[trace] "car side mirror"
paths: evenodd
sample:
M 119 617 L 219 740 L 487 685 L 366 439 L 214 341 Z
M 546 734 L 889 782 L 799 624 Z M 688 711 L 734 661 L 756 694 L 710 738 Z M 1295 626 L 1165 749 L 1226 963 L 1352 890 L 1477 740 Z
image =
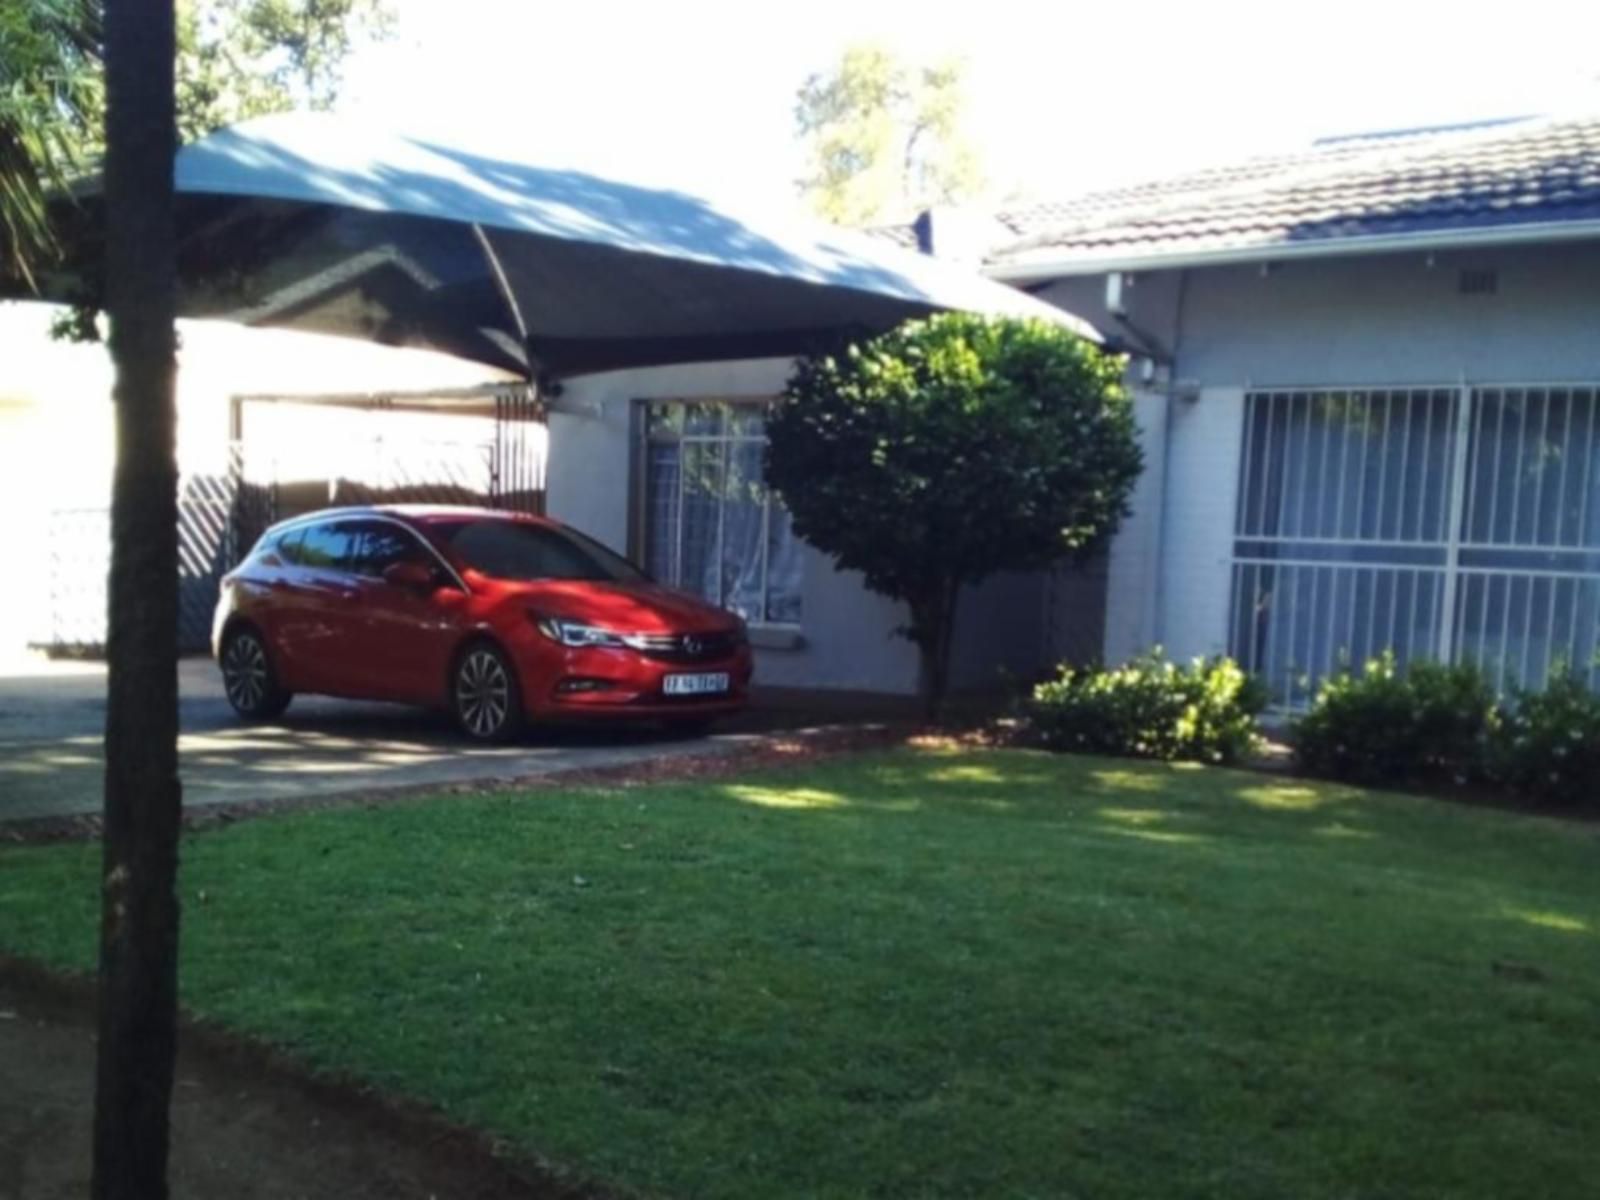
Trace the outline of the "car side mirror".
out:
M 388 583 L 395 586 L 422 591 L 430 591 L 437 587 L 439 579 L 437 570 L 423 563 L 414 561 L 402 561 L 391 564 L 383 570 L 382 577 Z

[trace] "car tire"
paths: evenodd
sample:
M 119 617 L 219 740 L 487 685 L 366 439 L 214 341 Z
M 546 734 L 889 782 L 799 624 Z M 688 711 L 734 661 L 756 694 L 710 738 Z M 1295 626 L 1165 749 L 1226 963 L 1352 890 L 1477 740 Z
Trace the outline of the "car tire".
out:
M 460 730 L 473 741 L 485 743 L 503 743 L 515 737 L 523 726 L 523 709 L 515 671 L 507 656 L 496 646 L 486 641 L 478 641 L 467 646 L 457 658 L 449 680 L 451 709 Z
M 241 627 L 230 632 L 222 646 L 219 661 L 227 700 L 238 716 L 249 721 L 269 720 L 283 713 L 292 699 L 292 694 L 280 686 L 269 650 L 262 636 L 253 628 Z

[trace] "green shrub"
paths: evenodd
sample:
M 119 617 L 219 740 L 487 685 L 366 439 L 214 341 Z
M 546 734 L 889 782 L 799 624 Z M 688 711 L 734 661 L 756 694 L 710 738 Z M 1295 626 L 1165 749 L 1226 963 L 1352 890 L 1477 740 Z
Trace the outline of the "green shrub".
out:
M 869 589 L 906 605 L 903 633 L 918 649 L 925 715 L 936 720 L 946 689 L 959 591 L 1001 572 L 1045 569 L 1065 560 L 1084 561 L 1112 538 L 1143 464 L 1132 399 L 1124 385 L 1125 360 L 1049 322 L 951 312 L 914 320 L 838 352 L 799 359 L 781 401 L 768 414 L 765 480 L 786 504 L 796 536 L 862 576 Z
M 1197 659 L 1185 667 L 1164 659 L 1159 649 L 1117 668 L 1085 670 L 1062 666 L 1057 679 L 1036 686 L 1028 706 L 1029 723 L 1038 739 L 1051 749 L 1170 760 L 1181 759 L 1227 764 L 1248 756 L 1257 745 L 1256 718 L 1267 703 L 1265 689 L 1229 658 Z
M 1544 692 L 1517 692 L 1493 740 L 1492 772 L 1497 781 L 1521 798 L 1571 807 L 1588 807 L 1600 811 L 1600 699 L 1569 668 L 1554 672 Z
M 1499 720 L 1494 691 L 1474 664 L 1446 665 L 1420 660 L 1401 670 L 1390 655 L 1369 662 L 1360 673 L 1343 672 L 1325 679 L 1308 714 L 1293 725 L 1292 740 L 1298 764 L 1309 773 L 1367 784 L 1421 781 L 1464 783 L 1484 775 L 1490 737 Z

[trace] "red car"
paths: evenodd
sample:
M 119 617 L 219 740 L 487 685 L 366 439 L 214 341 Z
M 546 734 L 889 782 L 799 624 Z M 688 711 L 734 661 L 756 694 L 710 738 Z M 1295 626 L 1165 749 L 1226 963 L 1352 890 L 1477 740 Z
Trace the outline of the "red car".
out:
M 449 708 L 468 737 L 485 741 L 508 740 L 526 721 L 556 718 L 653 719 L 697 727 L 745 706 L 753 662 L 743 622 L 735 615 L 653 582 L 644 572 L 592 539 L 553 521 L 500 511 L 445 507 L 388 506 L 326 510 L 278 524 L 264 534 L 243 563 L 224 578 L 213 627 L 213 646 L 232 708 L 246 719 L 266 719 L 280 714 L 297 691 Z

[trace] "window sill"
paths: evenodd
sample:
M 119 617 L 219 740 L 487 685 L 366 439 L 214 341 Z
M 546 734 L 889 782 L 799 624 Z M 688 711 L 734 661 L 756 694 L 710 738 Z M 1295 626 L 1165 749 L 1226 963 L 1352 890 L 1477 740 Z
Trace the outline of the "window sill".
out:
M 752 626 L 747 631 L 750 644 L 753 648 L 760 650 L 795 651 L 805 648 L 806 640 L 799 628 L 770 626 Z

